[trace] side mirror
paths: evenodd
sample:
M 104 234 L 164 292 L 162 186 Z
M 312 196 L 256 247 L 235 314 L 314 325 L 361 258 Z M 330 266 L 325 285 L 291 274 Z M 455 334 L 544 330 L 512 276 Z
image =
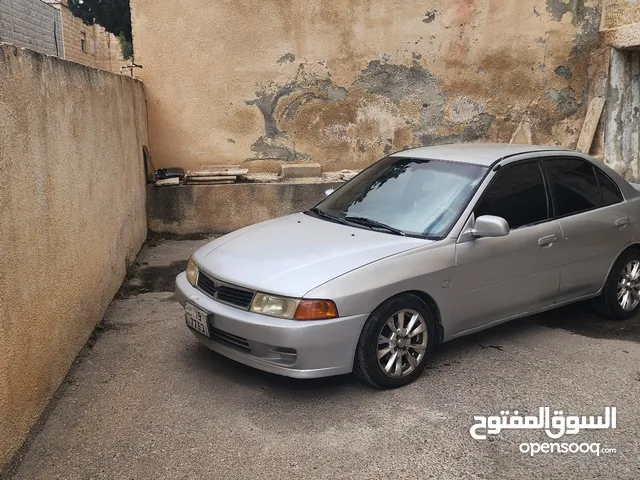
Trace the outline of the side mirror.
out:
M 501 217 L 490 215 L 482 215 L 475 220 L 475 224 L 470 233 L 475 237 L 496 237 L 505 236 L 511 231 L 507 221 Z
M 335 190 L 336 189 L 328 189 L 324 191 L 325 198 L 332 194 Z

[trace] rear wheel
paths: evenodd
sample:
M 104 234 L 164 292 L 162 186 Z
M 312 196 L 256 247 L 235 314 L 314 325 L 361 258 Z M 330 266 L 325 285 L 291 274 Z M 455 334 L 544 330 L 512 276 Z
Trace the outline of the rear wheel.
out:
M 359 378 L 377 388 L 384 389 L 396 388 L 410 383 L 416 379 L 425 367 L 428 355 L 433 349 L 435 334 L 434 319 L 426 304 L 419 298 L 410 294 L 403 294 L 386 301 L 371 314 L 364 326 L 359 340 L 354 361 L 354 372 Z
M 598 312 L 602 315 L 612 319 L 625 319 L 634 316 L 640 309 L 640 252 L 633 250 L 629 250 L 621 255 L 616 262 L 610 272 L 600 296 L 594 300 L 594 306 Z

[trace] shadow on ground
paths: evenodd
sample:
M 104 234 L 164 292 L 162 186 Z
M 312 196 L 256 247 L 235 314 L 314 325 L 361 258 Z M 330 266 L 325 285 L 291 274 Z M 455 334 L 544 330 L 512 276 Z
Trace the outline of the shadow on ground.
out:
M 541 314 L 534 317 L 538 319 L 540 324 L 544 325 L 551 328 L 562 328 L 578 334 L 594 338 L 602 338 L 635 341 L 640 343 L 640 314 L 626 320 L 612 320 L 599 316 L 592 308 L 590 302 L 580 302 L 574 304 Z

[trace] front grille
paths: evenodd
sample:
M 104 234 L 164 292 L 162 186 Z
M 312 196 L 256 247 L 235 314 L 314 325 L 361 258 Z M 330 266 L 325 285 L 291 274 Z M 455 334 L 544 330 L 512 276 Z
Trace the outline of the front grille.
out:
M 213 337 L 222 343 L 239 349 L 244 351 L 251 352 L 250 347 L 246 339 L 217 329 L 213 327 L 210 331 L 212 337 Z
M 214 281 L 201 272 L 199 272 L 198 276 L 197 285 L 199 289 L 206 293 L 213 298 L 215 297 L 216 289 Z
M 221 282 L 212 278 L 200 271 L 198 276 L 197 287 L 216 301 L 244 309 L 248 309 L 256 292 Z
M 217 292 L 217 299 L 222 302 L 240 306 L 243 308 L 249 308 L 254 296 L 254 292 L 242 290 L 235 288 L 227 286 L 220 286 Z

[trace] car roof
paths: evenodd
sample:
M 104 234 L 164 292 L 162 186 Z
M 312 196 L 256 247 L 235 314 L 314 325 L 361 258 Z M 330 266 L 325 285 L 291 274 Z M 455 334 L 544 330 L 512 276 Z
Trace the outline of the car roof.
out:
M 515 144 L 485 143 L 466 143 L 464 144 L 451 144 L 435 146 L 431 146 L 409 149 L 394 153 L 392 156 L 401 157 L 409 157 L 423 159 L 443 160 L 448 161 L 488 166 L 505 157 L 520 154 L 547 151 L 557 151 L 574 152 L 562 147 Z

